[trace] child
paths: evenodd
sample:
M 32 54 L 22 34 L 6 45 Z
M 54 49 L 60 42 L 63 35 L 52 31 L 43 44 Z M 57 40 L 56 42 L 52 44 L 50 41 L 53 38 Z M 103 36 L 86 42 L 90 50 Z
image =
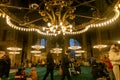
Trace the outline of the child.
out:
M 37 80 L 37 72 L 35 67 L 32 67 L 30 74 L 30 76 L 32 79 L 33 80 Z

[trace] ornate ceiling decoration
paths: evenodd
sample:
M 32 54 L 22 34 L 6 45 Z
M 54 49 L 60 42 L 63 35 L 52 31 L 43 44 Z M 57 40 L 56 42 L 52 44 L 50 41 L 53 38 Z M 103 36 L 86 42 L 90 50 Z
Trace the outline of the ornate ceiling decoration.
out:
M 21 3 L 15 5 L 14 3 L 13 5 L 14 0 L 10 0 L 13 2 L 5 3 L 1 3 L 0 6 L 0 16 L 5 17 L 6 19 L 7 24 L 11 27 L 17 30 L 26 31 L 35 31 L 39 33 L 40 34 L 48 36 L 56 36 L 61 34 L 66 35 L 71 35 L 80 34 L 86 31 L 90 28 L 96 27 L 100 27 L 105 26 L 114 22 L 119 16 L 119 11 L 118 7 L 119 3 L 118 0 L 80 0 L 82 1 L 76 0 L 38 0 L 34 1 L 30 0 L 26 0 L 24 1 L 24 5 L 19 1 L 23 1 L 21 0 L 17 0 Z M 107 5 L 105 8 L 104 5 Z M 104 8 L 101 8 L 102 7 Z

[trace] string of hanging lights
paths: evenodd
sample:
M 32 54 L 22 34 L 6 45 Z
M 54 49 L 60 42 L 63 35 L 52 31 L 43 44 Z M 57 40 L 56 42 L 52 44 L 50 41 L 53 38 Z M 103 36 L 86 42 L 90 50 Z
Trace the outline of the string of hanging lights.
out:
M 108 19 L 93 18 L 91 19 L 95 21 L 93 22 L 91 22 L 91 20 L 84 24 L 84 22 L 82 25 L 78 25 L 83 28 L 75 28 L 77 27 L 73 24 L 68 22 L 67 20 L 68 16 L 72 21 L 76 16 L 74 14 L 75 10 L 76 12 L 76 7 L 71 7 L 72 3 L 72 1 L 68 2 L 68 3 L 65 1 L 61 1 L 61 0 L 57 2 L 55 2 L 56 0 L 54 1 L 46 2 L 44 8 L 45 6 L 45 10 L 44 10 L 40 7 L 41 6 L 35 3 L 30 5 L 29 8 L 30 9 L 34 10 L 38 10 L 39 15 L 43 17 L 42 18 L 46 23 L 46 26 L 41 26 L 34 24 L 33 23 L 37 21 L 41 20 L 41 18 L 37 19 L 30 22 L 26 22 L 22 24 L 19 22 L 20 23 L 15 22 L 15 20 L 10 16 L 2 10 L 0 12 L 0 16 L 4 18 L 6 18 L 6 22 L 11 28 L 22 31 L 34 31 L 40 34 L 48 36 L 56 36 L 60 34 L 67 35 L 71 35 L 80 34 L 86 32 L 88 29 L 96 27 L 99 28 L 97 27 L 102 27 L 110 24 L 114 22 L 118 19 L 119 15 L 120 15 L 119 11 L 118 7 L 119 9 L 120 4 L 116 4 L 114 7 L 113 11 L 114 13 L 113 17 L 112 17 Z M 21 7 L 21 9 L 29 9 L 27 8 L 23 8 Z M 20 7 L 15 7 L 19 9 L 20 9 Z M 85 17 L 89 18 L 86 16 L 85 16 Z M 12 6 L 7 6 L 10 7 Z M 59 8 L 56 8 L 57 7 Z

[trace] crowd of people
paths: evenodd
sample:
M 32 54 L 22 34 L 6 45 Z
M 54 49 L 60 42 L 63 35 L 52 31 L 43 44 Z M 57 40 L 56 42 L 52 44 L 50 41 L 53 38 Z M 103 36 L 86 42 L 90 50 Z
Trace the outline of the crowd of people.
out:
M 119 67 L 120 63 L 120 50 L 118 45 L 116 44 L 115 44 L 111 46 L 110 49 L 107 54 L 106 54 L 101 58 L 99 62 L 98 62 L 92 57 L 89 61 L 91 67 L 92 65 L 92 72 L 91 70 L 94 79 L 97 80 L 99 80 L 99 78 L 105 78 L 107 80 L 120 80 L 120 71 Z M 65 76 L 68 80 L 72 80 L 71 75 L 70 67 L 71 67 L 70 65 L 71 63 L 74 64 L 74 73 L 72 74 L 79 74 L 81 73 L 81 69 L 79 64 L 78 64 L 76 60 L 72 60 L 72 62 L 69 57 L 70 53 L 70 50 L 67 50 L 63 55 L 62 53 L 61 60 L 59 66 L 61 80 L 65 80 Z M 56 65 L 55 66 L 54 59 L 52 53 L 53 53 L 51 49 L 47 54 L 46 59 L 46 63 L 45 61 L 46 67 L 46 71 L 45 75 L 44 75 L 42 80 L 46 80 L 46 79 L 50 73 L 51 80 L 54 80 L 54 69 Z M 7 53 L 1 57 L 0 60 L 0 78 L 4 77 L 9 78 L 9 74 L 11 63 L 11 61 L 8 54 Z M 26 75 L 25 70 L 25 68 L 18 68 L 18 70 L 15 75 L 15 80 L 18 80 L 19 78 L 23 80 L 26 80 L 26 78 L 30 78 L 32 80 L 38 80 L 37 77 L 38 77 L 37 73 L 36 68 L 35 66 L 32 66 L 31 71 L 30 73 Z
M 61 80 L 64 80 L 66 76 L 68 80 L 72 80 L 69 69 L 70 59 L 68 58 L 70 51 L 68 50 L 64 53 L 66 54 L 63 54 L 60 65 L 58 66 L 61 66 L 62 71 Z M 46 58 L 46 72 L 44 76 L 43 75 L 43 80 L 47 80 L 46 79 L 50 73 L 51 77 L 50 75 L 51 79 L 52 80 L 54 80 L 54 70 L 55 66 L 54 59 L 52 54 L 52 50 L 50 50 L 47 55 Z M 24 68 L 19 68 L 15 75 L 15 80 L 16 80 L 20 79 L 25 80 L 30 77 L 31 80 L 37 80 L 37 72 L 35 67 L 33 66 L 31 70 L 30 74 L 25 74 Z
M 61 80 L 64 80 L 66 76 L 68 80 L 72 80 L 71 76 L 70 67 L 70 63 L 72 62 L 69 57 L 70 53 L 70 50 L 68 50 L 65 52 L 66 53 L 62 55 L 60 63 L 58 69 L 61 67 L 62 73 L 63 74 L 59 76 L 61 76 Z M 20 66 L 16 72 L 14 77 L 15 79 L 16 80 L 25 80 L 29 78 L 29 79 L 34 80 L 38 80 L 37 77 L 38 77 L 37 75 L 36 66 L 32 66 L 31 71 L 29 74 L 26 74 L 24 66 Z M 9 54 L 5 53 L 0 59 L 0 78 L 7 77 L 5 78 L 9 78 L 9 74 L 11 66 L 11 61 L 9 57 Z M 51 53 L 53 53 L 51 49 L 47 54 L 46 59 L 46 63 L 45 61 L 46 67 L 46 72 L 44 76 L 43 75 L 43 80 L 46 80 L 47 76 L 48 78 L 49 72 L 51 76 L 51 80 L 54 80 L 54 70 L 56 66 L 55 62 L 54 61 L 53 54 Z M 76 72 L 74 73 L 79 74 L 81 70 L 80 71 L 80 67 L 76 61 L 76 59 L 74 64 L 76 65 L 74 67 Z
M 107 54 L 103 54 L 105 55 L 99 60 L 101 61 L 97 62 L 94 60 L 94 63 L 92 63 L 92 74 L 95 79 L 96 80 L 100 78 L 105 78 L 107 80 L 120 80 L 120 48 L 118 44 L 114 44 L 112 45 L 111 45 L 110 49 Z

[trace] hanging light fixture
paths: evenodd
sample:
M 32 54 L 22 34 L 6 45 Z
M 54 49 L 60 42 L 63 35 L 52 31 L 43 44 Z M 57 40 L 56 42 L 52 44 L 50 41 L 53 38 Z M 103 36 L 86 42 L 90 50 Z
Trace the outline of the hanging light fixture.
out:
M 33 50 L 29 52 L 33 53 L 41 53 L 41 51 L 35 50 Z
M 22 50 L 22 48 L 16 47 L 8 47 L 7 50 L 14 51 L 18 51 Z
M 108 46 L 104 44 L 102 44 L 102 43 L 101 39 L 102 41 L 101 36 L 101 30 L 99 28 L 97 32 L 98 34 L 98 39 L 97 37 L 98 41 L 98 44 L 93 46 L 93 48 L 95 48 L 101 50 L 102 48 L 106 48 Z
M 81 49 L 81 46 L 72 46 L 68 47 L 68 49 L 76 50 Z
M 53 53 L 58 53 L 56 54 L 62 53 L 62 48 L 53 48 L 52 51 L 53 49 Z
M 78 57 L 82 56 L 82 52 L 83 53 L 87 52 L 83 50 L 75 50 L 75 56 Z
M 20 52 L 22 49 L 23 48 L 15 47 L 7 47 L 7 49 L 9 52 L 9 54 L 13 54 L 13 62 L 11 63 L 15 64 L 16 62 L 16 54 L 20 54 Z
M 35 45 L 31 46 L 32 48 L 38 50 L 46 48 L 44 47 L 46 46 L 38 45 Z
M 33 50 L 29 52 L 34 54 L 34 56 L 40 56 L 41 54 L 40 55 L 41 51 L 37 50 Z
M 76 50 L 75 53 L 85 53 L 87 51 L 81 50 Z
M 40 34 L 48 36 L 56 36 L 60 34 L 67 35 L 71 35 L 80 34 L 87 31 L 90 28 L 97 27 L 102 27 L 110 24 L 114 22 L 119 16 L 119 11 L 118 7 L 119 5 L 117 1 L 116 4 L 113 9 L 113 17 L 109 18 L 109 16 L 106 16 L 102 18 L 100 18 L 100 15 L 94 16 L 90 16 L 93 15 L 96 11 L 96 14 L 100 12 L 99 9 L 95 8 L 97 7 L 91 4 L 95 3 L 95 0 L 80 1 L 72 0 L 51 0 L 47 1 L 45 0 L 39 4 L 35 3 L 29 4 L 29 7 L 21 7 L 8 5 L 4 4 L 0 4 L 1 9 L 0 10 L 0 16 L 7 19 L 6 20 L 7 24 L 14 29 L 24 31 L 35 31 L 39 33 Z M 87 9 L 89 9 L 85 11 L 91 10 L 88 16 L 82 14 L 78 14 L 83 12 L 79 12 L 82 6 L 84 6 Z M 20 18 L 18 14 L 16 17 L 13 11 L 12 13 L 12 9 L 15 9 L 17 13 L 17 11 L 21 11 L 25 12 L 25 15 L 23 17 L 21 14 Z M 86 19 L 87 20 L 81 23 L 79 22 L 80 21 L 78 20 L 82 18 Z M 77 22 L 76 22 L 77 20 L 79 21 Z M 87 6 L 90 5 L 92 6 Z
M 14 52 L 10 51 L 9 54 L 20 54 L 20 52 Z
M 75 54 L 76 57 L 78 57 L 82 56 L 82 54 Z
M 99 45 L 94 45 L 93 48 L 99 49 L 106 48 L 108 46 L 103 44 L 97 44 Z

